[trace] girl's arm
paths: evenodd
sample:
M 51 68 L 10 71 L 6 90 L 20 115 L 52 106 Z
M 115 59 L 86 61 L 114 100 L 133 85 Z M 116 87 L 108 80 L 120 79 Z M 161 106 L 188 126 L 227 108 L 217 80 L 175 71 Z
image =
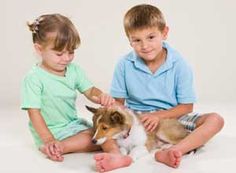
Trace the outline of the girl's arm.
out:
M 87 90 L 83 93 L 86 97 L 87 98 L 91 101 L 95 103 L 100 104 L 103 106 L 108 106 L 112 105 L 115 101 L 111 96 L 105 93 L 104 93 L 99 89 L 95 87 L 93 87 Z
M 48 128 L 41 114 L 39 109 L 35 109 L 32 108 L 28 109 L 28 114 L 33 126 L 43 143 L 47 143 L 56 139 L 54 137 Z
M 118 106 L 119 105 L 120 106 L 124 106 L 125 102 L 125 99 L 123 98 L 115 98 L 115 100 Z
M 62 153 L 62 149 L 59 141 L 56 140 L 53 135 L 48 128 L 41 114 L 39 109 L 34 109 L 30 108 L 32 109 L 28 109 L 28 114 L 33 126 L 43 143 L 42 147 L 41 145 L 39 149 L 51 159 L 57 161 L 62 161 L 63 159 Z

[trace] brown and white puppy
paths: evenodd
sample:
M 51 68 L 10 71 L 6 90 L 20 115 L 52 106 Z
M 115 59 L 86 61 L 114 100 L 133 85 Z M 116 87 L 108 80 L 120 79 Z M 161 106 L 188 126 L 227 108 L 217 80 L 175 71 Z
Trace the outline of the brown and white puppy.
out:
M 86 106 L 87 109 L 93 113 L 93 119 L 94 135 L 92 139 L 92 143 L 99 145 L 103 144 L 106 140 L 111 139 L 116 139 L 118 145 L 122 154 L 128 154 L 135 160 L 148 153 L 150 150 L 163 147 L 163 144 L 168 144 L 168 146 L 175 144 L 187 136 L 189 132 L 185 129 L 183 125 L 179 123 L 176 119 L 164 119 L 160 120 L 158 127 L 153 132 L 147 133 L 144 128 L 140 120 L 140 116 L 134 113 L 128 109 L 123 109 L 115 107 L 113 108 L 94 108 Z

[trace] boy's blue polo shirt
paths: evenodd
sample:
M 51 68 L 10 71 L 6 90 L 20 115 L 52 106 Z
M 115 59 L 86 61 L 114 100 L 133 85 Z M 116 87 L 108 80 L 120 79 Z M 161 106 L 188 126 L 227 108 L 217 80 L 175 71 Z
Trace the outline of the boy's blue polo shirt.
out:
M 168 109 L 180 104 L 194 103 L 196 100 L 196 98 L 193 87 L 193 76 L 191 68 L 178 52 L 172 48 L 166 43 L 164 41 L 163 46 L 167 51 L 167 57 L 165 63 L 161 65 L 159 69 L 153 74 L 149 69 L 142 59 L 133 51 L 128 54 L 121 59 L 116 66 L 112 82 L 111 89 L 111 95 L 115 98 L 125 98 L 126 102 L 126 106 L 133 110 L 140 111 L 149 111 L 163 109 Z

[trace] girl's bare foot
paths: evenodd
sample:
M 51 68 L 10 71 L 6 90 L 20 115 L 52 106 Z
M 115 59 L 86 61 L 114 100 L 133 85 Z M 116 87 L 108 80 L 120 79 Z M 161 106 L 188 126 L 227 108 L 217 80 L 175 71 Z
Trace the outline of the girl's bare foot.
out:
M 176 168 L 179 166 L 182 156 L 181 152 L 173 149 L 166 149 L 168 150 L 158 151 L 155 153 L 155 157 L 156 161 L 163 163 L 171 167 Z
M 99 172 L 104 172 L 113 170 L 118 168 L 125 167 L 129 166 L 132 162 L 132 161 L 131 157 L 127 156 L 125 156 L 118 154 L 104 153 L 101 153 L 94 155 L 94 158 L 96 162 L 96 170 Z

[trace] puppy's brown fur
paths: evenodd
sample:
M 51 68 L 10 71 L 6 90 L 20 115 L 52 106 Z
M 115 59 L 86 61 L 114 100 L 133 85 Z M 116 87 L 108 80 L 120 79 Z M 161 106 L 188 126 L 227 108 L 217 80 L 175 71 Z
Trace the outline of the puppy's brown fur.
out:
M 108 139 L 115 138 L 116 140 L 117 135 L 122 136 L 130 135 L 129 134 L 131 128 L 135 122 L 141 124 L 139 115 L 134 114 L 130 110 L 126 110 L 114 108 L 98 108 L 98 109 L 86 106 L 88 110 L 94 114 L 93 117 L 94 134 L 93 141 L 96 144 L 100 144 L 104 142 Z M 154 131 L 149 133 L 145 132 L 147 136 L 145 143 L 146 146 L 149 151 L 152 149 L 159 148 L 164 144 L 177 144 L 181 140 L 187 136 L 189 132 L 185 129 L 183 125 L 179 123 L 176 119 L 161 119 L 158 126 Z

